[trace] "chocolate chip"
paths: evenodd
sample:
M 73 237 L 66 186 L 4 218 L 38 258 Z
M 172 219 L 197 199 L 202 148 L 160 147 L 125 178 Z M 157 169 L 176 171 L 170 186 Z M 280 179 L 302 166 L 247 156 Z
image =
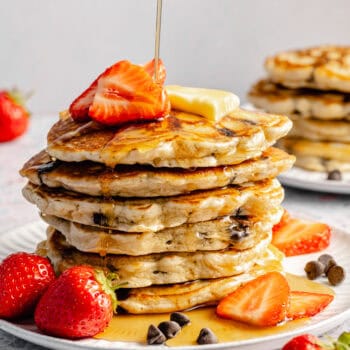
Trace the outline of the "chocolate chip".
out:
M 234 228 L 230 228 L 231 235 L 230 238 L 233 241 L 240 241 L 244 238 L 250 235 L 249 234 L 247 231 L 238 230 Z
M 328 171 L 327 179 L 330 180 L 341 181 L 342 179 L 342 175 L 340 171 L 338 170 L 333 170 L 329 172 Z
M 329 283 L 334 286 L 339 285 L 345 278 L 346 273 L 345 272 L 344 268 L 338 265 L 334 265 L 330 267 L 328 271 L 327 276 Z
M 156 345 L 165 344 L 163 343 L 167 340 L 165 336 L 159 328 L 154 326 L 155 325 L 150 325 L 148 329 L 147 336 L 147 344 L 150 345 Z
M 62 162 L 59 160 L 55 160 L 44 164 L 39 165 L 37 169 L 39 179 L 40 179 L 41 184 L 43 184 L 42 177 L 42 175 L 51 171 L 58 167 Z
M 93 213 L 93 220 L 94 224 L 101 226 L 108 226 L 108 219 L 104 214 L 100 213 Z
M 197 344 L 201 345 L 210 344 L 214 344 L 218 343 L 218 340 L 214 333 L 208 328 L 202 328 L 197 339 Z
M 190 321 L 190 320 L 185 314 L 177 312 L 175 312 L 170 315 L 170 320 L 179 324 L 181 326 L 179 327 L 183 327 L 191 322 Z
M 324 265 L 319 261 L 310 261 L 305 265 L 304 270 L 306 273 L 308 279 L 313 280 L 321 276 L 324 272 Z
M 235 132 L 232 130 L 225 128 L 217 128 L 217 131 L 221 134 L 228 137 L 232 137 L 235 136 Z
M 158 327 L 168 340 L 169 339 L 175 337 L 176 335 L 181 329 L 180 325 L 176 322 L 172 321 L 164 321 L 159 324 Z
M 336 265 L 336 263 L 334 259 L 331 255 L 327 254 L 322 254 L 318 259 L 318 261 L 322 263 L 324 266 L 324 272 L 327 276 L 328 270 L 329 270 L 331 266 Z

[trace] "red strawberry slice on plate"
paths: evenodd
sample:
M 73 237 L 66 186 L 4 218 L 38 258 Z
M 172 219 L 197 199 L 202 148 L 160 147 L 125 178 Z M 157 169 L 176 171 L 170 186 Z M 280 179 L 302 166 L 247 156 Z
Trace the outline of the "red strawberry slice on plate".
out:
M 286 279 L 283 275 L 277 272 L 270 272 L 255 279 L 247 283 L 220 301 L 216 311 L 219 317 L 226 318 L 256 326 L 275 326 L 286 318 L 287 309 L 289 305 L 289 299 L 290 289 Z
M 290 295 L 290 304 L 287 313 L 287 318 L 292 320 L 307 317 L 311 317 L 317 314 L 327 307 L 331 303 L 335 296 L 327 294 L 315 293 L 296 291 L 292 291 Z
M 292 256 L 311 253 L 320 251 L 328 247 L 330 242 L 331 232 L 330 228 L 328 225 L 321 223 L 308 221 L 295 218 L 290 218 L 284 223 L 274 227 L 272 244 L 278 248 L 288 256 Z

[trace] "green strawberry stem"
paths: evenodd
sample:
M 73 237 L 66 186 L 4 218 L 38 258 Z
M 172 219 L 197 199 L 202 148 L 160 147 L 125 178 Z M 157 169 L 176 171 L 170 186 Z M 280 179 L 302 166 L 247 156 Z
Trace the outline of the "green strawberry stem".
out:
M 13 88 L 7 92 L 8 95 L 14 103 L 21 106 L 26 109 L 27 113 L 28 112 L 25 106 L 25 105 L 28 100 L 28 99 L 32 97 L 34 93 L 34 91 L 29 91 L 28 93 L 24 94 L 18 89 L 17 88 Z
M 120 284 L 117 286 L 114 285 L 114 279 L 115 281 L 118 277 L 116 273 L 110 273 L 106 276 L 104 272 L 103 271 L 99 269 L 95 269 L 95 275 L 96 281 L 100 284 L 103 291 L 111 297 L 112 305 L 114 314 L 116 312 L 117 304 L 118 304 L 116 295 L 115 290 L 119 289 L 120 288 Z
M 115 291 L 120 288 L 127 285 L 127 282 L 121 283 L 117 282 L 119 278 L 117 273 L 110 272 L 106 275 L 104 271 L 100 269 L 95 269 L 95 277 L 96 279 L 100 284 L 105 293 L 109 295 L 110 296 L 112 301 L 113 311 L 115 314 L 118 303 L 118 302 Z

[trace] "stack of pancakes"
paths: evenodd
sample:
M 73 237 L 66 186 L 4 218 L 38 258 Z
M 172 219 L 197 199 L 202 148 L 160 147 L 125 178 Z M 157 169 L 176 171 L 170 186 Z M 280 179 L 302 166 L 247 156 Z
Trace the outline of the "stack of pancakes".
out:
M 350 47 L 322 46 L 302 50 L 283 52 L 267 59 L 265 63 L 265 67 L 268 73 L 268 79 L 260 81 L 253 86 L 249 93 L 249 99 L 255 106 L 269 112 L 287 114 L 293 121 L 293 128 L 288 137 L 279 142 L 282 148 L 289 151 L 297 156 L 296 165 L 313 171 L 350 171 Z
M 49 131 L 47 148 L 26 163 L 20 173 L 30 180 L 23 191 L 25 198 L 39 207 L 43 220 L 49 224 L 47 239 L 38 246 L 38 252 L 49 257 L 58 273 L 74 265 L 89 264 L 113 273 L 121 287 L 117 292 L 119 309 L 130 313 L 154 313 L 181 310 L 200 305 L 214 303 L 246 281 L 269 270 L 281 270 L 280 255 L 270 247 L 272 227 L 281 219 L 282 210 L 283 189 L 275 177 L 292 166 L 294 158 L 283 151 L 270 147 L 278 139 L 286 135 L 292 126 L 290 120 L 284 116 L 243 111 L 238 108 L 233 112 L 216 123 L 197 115 L 173 111 L 163 119 L 156 122 L 127 124 L 120 127 L 108 127 L 93 121 L 79 122 L 73 120 L 67 112 L 62 113 L 60 119 Z

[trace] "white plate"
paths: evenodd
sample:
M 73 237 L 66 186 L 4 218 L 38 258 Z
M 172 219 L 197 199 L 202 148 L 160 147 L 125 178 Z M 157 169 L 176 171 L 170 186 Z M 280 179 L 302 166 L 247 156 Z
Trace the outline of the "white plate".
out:
M 334 300 L 328 308 L 323 312 L 311 319 L 309 323 L 305 324 L 298 329 L 270 336 L 256 338 L 242 341 L 222 343 L 214 345 L 201 346 L 200 349 L 230 349 L 234 348 L 248 350 L 267 349 L 272 349 L 280 347 L 289 339 L 298 334 L 307 333 L 322 334 L 334 328 L 350 318 L 350 297 L 349 299 L 350 278 L 347 278 L 343 284 L 335 288 L 336 296 Z M 40 334 L 32 323 L 23 324 L 18 324 L 2 320 L 0 320 L 0 328 L 5 331 L 30 342 L 53 349 L 119 349 L 126 349 L 149 350 L 163 348 L 160 346 L 143 346 L 135 343 L 117 342 L 112 342 L 94 339 L 88 339 L 76 341 L 65 340 Z M 42 222 L 36 222 L 3 234 L 0 237 L 0 261 L 9 254 L 16 251 L 34 251 L 38 242 L 44 239 L 46 225 Z M 349 252 L 350 242 L 350 235 L 338 229 L 333 229 L 333 237 L 331 245 L 326 251 L 336 257 L 339 264 L 343 266 L 350 266 L 350 256 Z M 298 275 L 304 275 L 303 268 L 307 261 L 315 259 L 320 254 L 310 254 L 286 259 L 285 267 L 287 271 Z M 185 346 L 177 349 L 186 350 L 199 350 L 198 346 Z
M 328 173 L 324 172 L 309 171 L 298 167 L 294 167 L 286 172 L 279 175 L 278 177 L 282 184 L 293 187 L 310 190 L 324 192 L 344 194 L 350 194 L 350 173 L 342 173 L 342 181 L 330 180 L 326 179 Z
M 350 173 L 342 173 L 342 181 L 331 180 L 327 180 L 327 172 L 310 171 L 298 167 L 294 167 L 286 172 L 279 175 L 278 177 L 282 184 L 293 187 L 315 191 L 344 194 L 350 194 Z M 255 107 L 250 103 L 246 103 L 242 105 L 242 108 L 253 111 L 263 111 Z

